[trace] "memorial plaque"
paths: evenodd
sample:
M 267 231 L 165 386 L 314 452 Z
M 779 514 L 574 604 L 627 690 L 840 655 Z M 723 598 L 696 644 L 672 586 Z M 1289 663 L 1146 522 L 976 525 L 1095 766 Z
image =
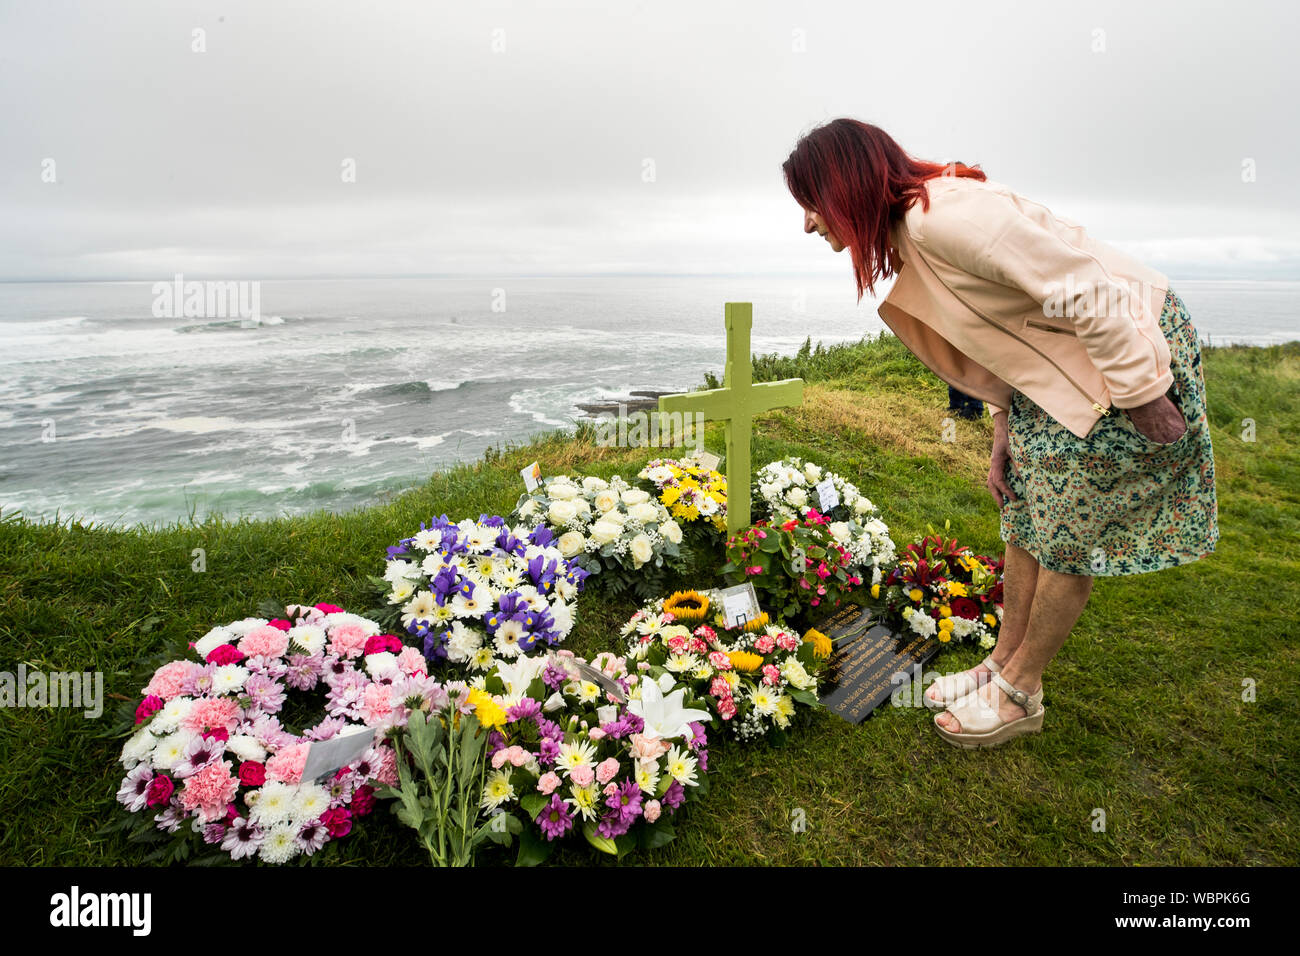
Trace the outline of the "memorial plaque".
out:
M 940 644 L 936 639 L 921 636 L 909 631 L 899 634 L 877 622 L 871 609 L 855 604 L 846 604 L 814 627 L 831 638 L 833 648 L 820 681 L 820 701 L 827 709 L 853 723 L 859 723 L 890 697 L 900 683 L 919 679 L 919 671 L 939 650 Z

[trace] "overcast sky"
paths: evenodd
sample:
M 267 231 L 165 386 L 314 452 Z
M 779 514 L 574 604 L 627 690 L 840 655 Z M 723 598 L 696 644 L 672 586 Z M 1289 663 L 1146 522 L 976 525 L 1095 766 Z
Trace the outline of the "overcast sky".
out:
M 1300 124 L 1296 123 L 1298 4 L 1292 2 L 955 2 L 903 3 L 652 0 L 200 2 L 0 1 L 0 278 L 246 278 L 325 275 L 606 273 L 632 272 L 845 274 L 849 257 L 802 233 L 802 212 L 783 186 L 780 166 L 803 131 L 842 115 L 876 123 L 918 157 L 978 163 L 995 179 L 1176 276 L 1300 278 Z M 346 162 L 355 162 L 355 182 L 343 181 Z

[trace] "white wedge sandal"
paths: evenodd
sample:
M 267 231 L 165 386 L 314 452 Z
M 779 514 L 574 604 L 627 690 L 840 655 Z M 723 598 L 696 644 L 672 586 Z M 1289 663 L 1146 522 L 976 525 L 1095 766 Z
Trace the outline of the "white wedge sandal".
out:
M 1041 731 L 1045 709 L 1042 703 L 1042 687 L 1033 696 L 1013 687 L 999 674 L 993 674 L 992 681 L 1008 695 L 1013 702 L 1025 709 L 1027 716 L 1007 722 L 1000 720 L 997 704 L 990 706 L 975 692 L 971 692 L 948 709 L 960 723 L 960 732 L 954 733 L 938 724 L 938 715 L 934 718 L 936 728 L 941 736 L 951 744 L 966 749 L 972 749 L 997 746 L 1017 736 Z
M 959 700 L 980 686 L 978 679 L 965 671 L 944 675 L 937 679 L 932 686 L 939 689 L 940 699 L 931 699 L 928 688 L 923 697 L 924 704 L 928 709 L 941 711 L 949 708 Z M 1002 669 L 993 661 L 991 654 L 980 663 L 995 675 Z

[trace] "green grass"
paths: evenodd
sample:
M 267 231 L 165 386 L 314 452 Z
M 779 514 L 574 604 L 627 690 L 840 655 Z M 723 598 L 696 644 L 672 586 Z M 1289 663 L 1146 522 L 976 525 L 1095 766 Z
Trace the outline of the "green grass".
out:
M 717 742 L 711 753 L 712 791 L 689 811 L 673 844 L 636 862 L 675 864 L 1296 864 L 1298 685 L 1295 611 L 1300 604 L 1300 344 L 1263 349 L 1219 348 L 1204 350 L 1218 477 L 1221 541 L 1212 558 L 1152 575 L 1100 580 L 1079 625 L 1046 675 L 1046 731 L 990 752 L 960 752 L 938 739 L 926 710 L 887 707 L 857 728 L 822 712 L 806 716 L 786 747 Z M 484 460 L 435 475 L 422 487 L 352 513 L 140 529 L 28 523 L 12 513 L 0 519 L 0 670 L 104 671 L 106 693 L 135 701 L 151 656 L 178 650 L 213 625 L 252 614 L 261 601 L 332 601 L 362 612 L 374 605 L 365 577 L 381 568 L 385 548 L 432 516 L 509 512 L 520 489 L 518 469 L 537 457 L 545 470 L 629 476 L 660 449 L 597 448 L 588 433 L 543 435 L 528 447 L 493 450 Z M 949 518 L 958 536 L 981 551 L 1000 551 L 996 510 L 983 488 L 991 423 L 958 421 L 956 443 L 939 441 L 947 390 L 890 338 L 755 361 L 759 380 L 801 375 L 811 383 L 803 408 L 772 413 L 755 426 L 754 463 L 799 453 L 853 479 L 878 503 L 900 544 Z M 119 741 L 101 736 L 111 719 L 85 720 L 78 710 L 6 709 L 0 723 L 0 863 L 135 865 L 145 850 L 95 831 L 118 816 Z M 414 840 L 382 812 L 319 856 L 320 862 L 356 865 L 422 862 Z M 582 595 L 572 647 L 586 653 L 617 646 L 617 628 L 635 608 L 593 590 Z M 944 671 L 974 664 L 980 653 L 956 649 L 934 662 Z M 608 863 L 577 846 L 552 858 L 565 863 Z M 206 572 L 191 570 L 195 548 L 206 551 Z M 1107 815 L 1104 833 L 1092 829 L 1095 808 Z M 1254 419 L 1254 441 L 1243 441 L 1243 419 Z M 1241 700 L 1246 680 L 1255 682 L 1256 701 Z M 708 445 L 720 450 L 721 433 L 710 425 Z M 807 819 L 802 833 L 790 826 L 797 810 Z M 508 859 L 489 851 L 485 864 Z

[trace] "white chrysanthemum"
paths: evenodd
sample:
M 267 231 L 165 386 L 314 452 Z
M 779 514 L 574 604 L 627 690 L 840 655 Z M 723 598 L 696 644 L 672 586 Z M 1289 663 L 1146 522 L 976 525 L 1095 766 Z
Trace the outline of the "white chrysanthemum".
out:
M 700 660 L 693 654 L 670 654 L 664 666 L 670 673 L 683 674 L 696 670 L 700 665 Z
M 995 646 L 996 640 L 991 631 L 985 630 L 980 636 L 978 640 L 979 648 L 987 650 Z
M 212 693 L 216 695 L 231 694 L 241 690 L 249 675 L 248 669 L 238 664 L 219 665 L 213 672 L 212 683 Z
M 278 781 L 269 781 L 259 789 L 255 804 L 249 814 L 249 821 L 264 828 L 274 826 L 288 820 L 292 811 L 297 787 Z
M 289 823 L 281 823 L 271 827 L 266 833 L 259 851 L 260 858 L 265 862 L 271 864 L 283 864 L 301 852 L 296 839 L 298 827 Z
M 454 663 L 465 662 L 478 650 L 482 647 L 483 637 L 481 633 L 459 621 L 455 621 L 451 626 L 447 643 L 448 658 Z
M 401 604 L 409 600 L 416 590 L 416 586 L 413 582 L 406 580 L 395 582 L 387 597 L 388 603 L 392 605 Z
M 574 615 L 570 605 L 561 600 L 551 606 L 551 613 L 557 630 L 561 637 L 568 636 L 574 624 Z
M 218 627 L 213 628 L 195 643 L 194 648 L 196 652 L 201 658 L 206 659 L 208 654 L 216 647 L 222 644 L 233 642 L 236 638 L 234 633 L 227 627 Z
M 489 670 L 494 664 L 496 660 L 492 646 L 484 646 L 474 652 L 470 659 L 469 665 L 473 670 L 485 671 Z
M 226 743 L 226 750 L 232 753 L 241 761 L 254 761 L 261 762 L 265 760 L 267 752 L 261 743 L 254 737 L 240 734 L 231 736 Z
M 120 759 L 126 769 L 130 769 L 150 756 L 157 743 L 157 739 L 148 728 L 142 728 L 125 742 Z
M 193 697 L 179 696 L 167 702 L 153 717 L 150 725 L 152 732 L 156 735 L 169 733 L 177 729 L 182 721 L 189 713 L 194 703 Z
M 683 786 L 693 786 L 697 784 L 696 773 L 698 761 L 686 751 L 678 747 L 674 747 L 668 752 L 664 770 Z
M 504 768 L 491 774 L 488 779 L 484 788 L 481 804 L 485 808 L 494 810 L 515 796 L 515 790 L 510 781 L 510 768 Z
M 635 779 L 638 786 L 641 791 L 648 794 L 654 794 L 660 778 L 657 760 L 637 761 L 635 772 Z
M 573 742 L 560 743 L 560 751 L 555 764 L 557 768 L 567 773 L 580 767 L 594 767 L 596 754 L 595 748 L 589 742 L 580 739 Z
M 936 633 L 937 627 L 935 620 L 928 614 L 917 612 L 912 608 L 913 612 L 907 618 L 909 625 L 914 632 L 921 636 L 925 637 L 932 636 Z
M 387 583 L 394 584 L 400 581 L 418 578 L 420 571 L 420 567 L 416 562 L 405 559 L 394 559 L 386 562 L 383 578 Z
M 184 758 L 186 748 L 197 735 L 190 731 L 184 730 L 178 730 L 158 740 L 154 750 L 151 762 L 155 770 L 172 771 Z
M 314 783 L 305 783 L 300 785 L 293 799 L 288 821 L 298 827 L 318 819 L 326 811 L 330 808 L 330 796 L 325 788 Z
M 778 693 L 763 685 L 759 685 L 750 691 L 750 699 L 755 710 L 759 713 L 765 715 L 770 715 L 776 712 Z

